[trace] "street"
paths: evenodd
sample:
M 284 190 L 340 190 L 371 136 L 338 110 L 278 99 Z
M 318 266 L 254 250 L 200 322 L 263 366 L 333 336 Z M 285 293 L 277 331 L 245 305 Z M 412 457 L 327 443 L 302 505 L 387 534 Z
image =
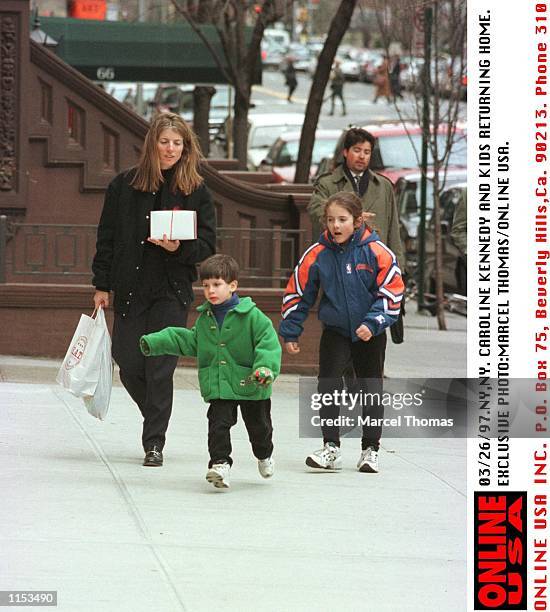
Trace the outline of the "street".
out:
M 326 101 L 323 105 L 319 121 L 319 126 L 331 129 L 338 128 L 343 129 L 352 124 L 360 126 L 375 123 L 399 120 L 399 115 L 394 104 L 388 104 L 386 100 L 382 98 L 375 104 L 373 100 L 375 87 L 369 83 L 348 81 L 344 86 L 344 97 L 347 108 L 347 115 L 342 117 L 339 99 L 336 103 L 335 116 L 329 116 L 330 106 L 330 100 Z M 273 70 L 263 70 L 263 85 L 253 87 L 252 102 L 256 106 L 251 111 L 252 113 L 277 112 L 305 112 L 307 101 L 312 80 L 308 74 L 303 72 L 297 72 L 298 87 L 294 93 L 292 103 L 287 102 L 287 88 L 284 83 L 284 77 L 281 72 Z M 404 91 L 404 99 L 398 102 L 400 111 L 403 117 L 411 121 L 417 121 L 414 95 Z M 461 102 L 460 107 L 461 120 L 466 120 L 466 102 Z M 331 89 L 327 86 L 325 97 L 329 95 Z M 446 101 L 442 99 L 442 107 L 445 107 Z

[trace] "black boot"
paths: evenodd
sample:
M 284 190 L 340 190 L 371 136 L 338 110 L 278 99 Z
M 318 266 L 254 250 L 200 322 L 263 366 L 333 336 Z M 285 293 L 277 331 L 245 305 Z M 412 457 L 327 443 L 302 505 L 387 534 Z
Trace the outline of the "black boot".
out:
M 146 448 L 146 452 L 143 463 L 143 466 L 155 467 L 159 467 L 163 465 L 163 456 L 160 447 L 155 445 L 147 449 Z

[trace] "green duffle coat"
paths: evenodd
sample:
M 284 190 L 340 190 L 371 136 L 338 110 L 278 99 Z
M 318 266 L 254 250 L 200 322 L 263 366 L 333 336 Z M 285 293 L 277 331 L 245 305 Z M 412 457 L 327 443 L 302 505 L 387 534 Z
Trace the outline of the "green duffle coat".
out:
M 192 329 L 169 327 L 160 331 L 142 336 L 140 343 L 142 352 L 147 356 L 168 355 L 196 356 L 198 360 L 198 372 L 201 395 L 206 402 L 216 399 L 241 400 L 262 400 L 270 397 L 272 385 L 261 385 L 247 380 L 258 367 L 267 367 L 272 371 L 274 379 L 279 374 L 281 361 L 281 346 L 276 332 L 271 321 L 255 304 L 248 296 L 240 300 L 236 307 L 227 313 L 220 330 L 208 301 L 196 309 L 201 313 Z

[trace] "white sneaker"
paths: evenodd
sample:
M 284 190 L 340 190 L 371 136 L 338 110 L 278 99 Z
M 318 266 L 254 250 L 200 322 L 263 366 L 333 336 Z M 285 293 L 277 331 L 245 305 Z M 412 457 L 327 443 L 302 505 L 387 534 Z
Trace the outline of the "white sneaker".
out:
M 375 473 L 379 472 L 379 463 L 378 452 L 374 448 L 369 446 L 364 450 L 362 451 L 358 462 L 357 467 L 360 472 Z
M 275 463 L 273 458 L 269 456 L 269 458 L 258 460 L 258 468 L 260 475 L 264 478 L 269 478 L 273 476 L 274 472 Z
M 219 463 L 213 465 L 208 471 L 206 475 L 206 480 L 211 483 L 217 488 L 230 488 L 230 472 L 231 466 L 227 463 Z
M 342 461 L 340 448 L 330 443 L 326 443 L 323 448 L 314 452 L 307 457 L 305 462 L 309 467 L 330 470 L 338 470 L 342 469 Z

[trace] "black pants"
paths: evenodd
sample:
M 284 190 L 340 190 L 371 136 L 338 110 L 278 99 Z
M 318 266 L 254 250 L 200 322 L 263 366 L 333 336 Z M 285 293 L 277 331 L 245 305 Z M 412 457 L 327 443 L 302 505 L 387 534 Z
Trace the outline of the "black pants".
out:
M 248 434 L 254 456 L 258 459 L 265 459 L 271 456 L 273 451 L 272 436 L 273 430 L 271 418 L 271 400 L 228 400 L 218 399 L 211 402 L 208 411 L 208 445 L 210 458 L 209 467 L 216 463 L 227 462 L 232 466 L 230 429 L 237 423 L 238 406 L 240 406 L 242 415 Z
M 297 87 L 297 82 L 294 82 L 287 84 L 288 88 L 288 93 L 287 100 L 289 100 L 290 101 L 293 94 Z
M 172 410 L 173 394 L 173 376 L 177 363 L 177 356 L 168 356 L 144 357 L 139 349 L 139 339 L 142 335 L 163 329 L 168 326 L 185 327 L 187 320 L 187 311 L 171 292 L 165 296 L 146 303 L 141 299 L 136 299 L 132 304 L 130 310 L 126 316 L 115 314 L 112 344 L 113 357 L 120 368 L 120 377 L 124 386 L 139 408 L 143 417 L 143 425 L 142 442 L 145 450 L 156 444 L 162 449 L 165 443 L 165 436 Z
M 352 362 L 359 385 L 353 389 L 354 392 L 383 393 L 383 377 L 386 343 L 386 332 L 372 338 L 367 342 L 359 341 L 355 342 L 331 330 L 323 330 L 320 342 L 320 359 L 318 393 L 332 393 L 336 390 L 342 390 L 342 377 L 347 365 Z M 378 451 L 382 430 L 382 426 L 371 426 L 364 424 L 362 432 L 362 450 L 372 445 Z M 340 442 L 339 427 L 335 426 L 322 426 L 324 443 L 331 442 L 339 446 Z M 384 416 L 384 406 L 376 401 L 371 404 L 363 407 L 363 417 L 367 415 L 378 420 Z M 320 410 L 321 419 L 336 419 L 340 413 L 340 406 L 323 406 Z M 364 379 L 375 379 L 370 381 L 367 389 Z
M 336 98 L 339 98 L 341 102 L 342 108 L 342 114 L 345 115 L 346 113 L 346 108 L 344 99 L 343 94 L 343 92 L 339 90 L 336 90 L 332 92 L 331 97 L 331 107 L 330 114 L 334 114 L 335 108 L 335 102 Z

